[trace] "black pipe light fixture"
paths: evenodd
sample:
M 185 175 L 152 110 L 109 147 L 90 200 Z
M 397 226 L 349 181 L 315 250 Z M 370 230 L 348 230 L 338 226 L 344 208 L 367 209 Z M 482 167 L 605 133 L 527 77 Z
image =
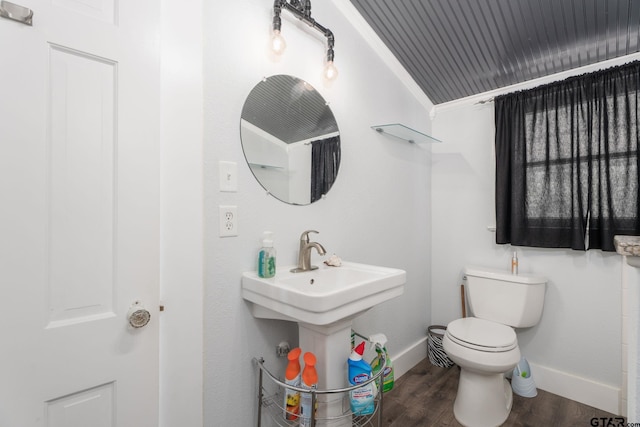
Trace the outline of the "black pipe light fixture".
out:
M 326 64 L 324 70 L 324 77 L 329 80 L 333 80 L 337 77 L 338 71 L 334 64 L 334 35 L 329 29 L 321 25 L 311 17 L 311 0 L 274 0 L 273 34 L 271 41 L 271 48 L 274 53 L 279 55 L 285 50 L 286 44 L 281 34 L 281 10 L 287 10 L 299 19 L 320 32 L 327 38 L 327 49 Z

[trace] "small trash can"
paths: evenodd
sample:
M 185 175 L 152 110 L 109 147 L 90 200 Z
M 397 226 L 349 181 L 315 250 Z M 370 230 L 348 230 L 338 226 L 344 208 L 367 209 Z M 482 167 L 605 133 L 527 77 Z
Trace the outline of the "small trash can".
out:
M 442 341 L 447 326 L 437 325 L 432 325 L 428 327 L 428 335 L 427 339 L 428 349 L 428 356 L 430 363 L 435 366 L 447 368 L 453 366 L 454 362 L 449 358 L 443 348 Z

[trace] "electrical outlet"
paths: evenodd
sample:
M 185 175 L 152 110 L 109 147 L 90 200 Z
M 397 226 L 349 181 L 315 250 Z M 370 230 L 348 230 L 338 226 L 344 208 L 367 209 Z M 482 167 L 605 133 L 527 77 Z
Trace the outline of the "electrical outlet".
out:
M 219 237 L 229 237 L 238 235 L 238 227 L 237 206 L 219 206 Z

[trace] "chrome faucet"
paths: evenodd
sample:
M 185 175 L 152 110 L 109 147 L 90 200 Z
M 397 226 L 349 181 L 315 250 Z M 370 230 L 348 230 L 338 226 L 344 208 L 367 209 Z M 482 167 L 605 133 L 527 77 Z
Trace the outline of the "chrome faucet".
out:
M 319 267 L 311 265 L 310 257 L 312 248 L 315 248 L 319 255 L 325 255 L 326 252 L 323 246 L 317 242 L 310 242 L 309 233 L 313 233 L 320 234 L 314 230 L 307 230 L 302 233 L 300 240 L 298 262 L 297 268 L 291 269 L 291 272 L 296 273 L 309 271 L 317 269 Z

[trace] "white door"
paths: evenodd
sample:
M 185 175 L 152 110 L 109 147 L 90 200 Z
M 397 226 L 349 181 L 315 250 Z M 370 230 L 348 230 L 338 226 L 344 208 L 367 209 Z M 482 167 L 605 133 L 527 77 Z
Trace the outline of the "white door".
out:
M 11 0 L 34 10 L 33 27 L 0 18 L 0 427 L 158 427 L 159 159 L 159 69 L 158 34 L 160 2 L 152 0 Z M 152 315 L 149 324 L 137 330 L 129 326 L 126 315 L 134 301 L 140 301 Z

